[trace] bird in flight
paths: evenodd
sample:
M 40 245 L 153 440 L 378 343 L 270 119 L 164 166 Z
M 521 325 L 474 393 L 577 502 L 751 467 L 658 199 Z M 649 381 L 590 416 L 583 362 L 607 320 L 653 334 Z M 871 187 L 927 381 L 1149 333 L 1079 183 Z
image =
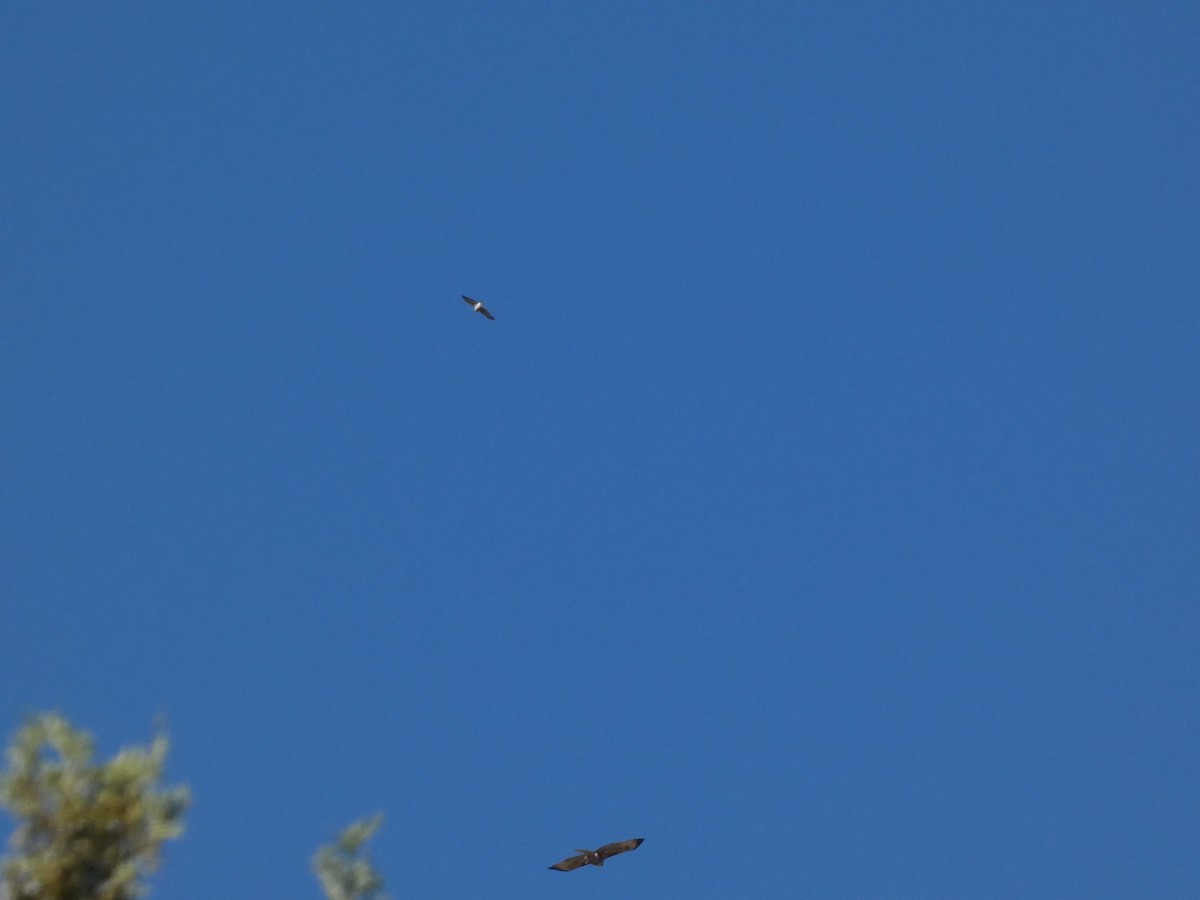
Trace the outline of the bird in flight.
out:
M 621 853 L 634 850 L 644 842 L 642 837 L 629 840 L 607 844 L 595 850 L 577 849 L 578 855 L 570 857 L 548 868 L 561 871 L 571 871 L 588 864 L 602 867 L 606 859 Z
M 482 302 L 473 299 L 465 295 L 462 295 L 462 299 L 467 303 L 471 305 L 475 311 L 480 313 L 490 320 L 494 320 L 494 316 L 489 312 Z

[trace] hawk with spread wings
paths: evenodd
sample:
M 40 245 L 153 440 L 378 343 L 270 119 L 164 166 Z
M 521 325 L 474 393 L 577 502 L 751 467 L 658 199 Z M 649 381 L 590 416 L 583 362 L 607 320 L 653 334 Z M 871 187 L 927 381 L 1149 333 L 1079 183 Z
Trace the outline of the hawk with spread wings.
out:
M 571 871 L 586 865 L 603 866 L 606 859 L 619 854 L 636 849 L 644 842 L 642 837 L 629 840 L 607 844 L 595 850 L 576 849 L 579 855 L 570 857 L 548 868 L 561 871 Z
M 494 317 L 484 305 L 481 301 L 478 301 L 465 295 L 462 295 L 462 299 L 467 303 L 472 306 L 474 311 L 478 312 L 490 320 L 494 320 Z

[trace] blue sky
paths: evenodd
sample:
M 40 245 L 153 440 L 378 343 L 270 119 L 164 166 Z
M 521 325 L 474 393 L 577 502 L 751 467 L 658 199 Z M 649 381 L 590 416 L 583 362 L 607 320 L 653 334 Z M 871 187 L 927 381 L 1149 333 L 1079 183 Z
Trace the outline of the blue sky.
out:
M 148 739 L 161 712 L 174 738 L 170 776 L 195 792 L 186 838 L 170 847 L 155 893 L 173 900 L 319 896 L 307 865 L 314 848 L 359 815 L 387 813 L 373 853 L 394 897 L 1185 897 L 1200 879 L 1198 522 L 1200 11 L 1195 4 L 942 4 L 7 4 L 0 11 L 0 415 L 1 724 L 10 734 L 30 712 L 55 707 L 98 735 L 104 752 Z M 599 871 L 547 872 L 572 849 L 640 835 L 646 845 Z M 462 293 L 487 300 L 496 322 L 471 313 Z

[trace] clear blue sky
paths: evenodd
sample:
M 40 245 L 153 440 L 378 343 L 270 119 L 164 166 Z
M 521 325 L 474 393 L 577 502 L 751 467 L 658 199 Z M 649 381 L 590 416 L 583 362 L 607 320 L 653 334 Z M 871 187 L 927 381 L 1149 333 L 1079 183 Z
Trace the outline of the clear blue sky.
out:
M 98 735 L 104 752 L 148 739 L 161 711 L 174 739 L 170 776 L 195 791 L 187 838 L 170 846 L 156 895 L 174 900 L 318 897 L 307 863 L 315 847 L 361 814 L 387 813 L 374 855 L 396 898 L 1186 897 L 1200 884 L 1200 62 L 1196 3 L 833 3 L 7 4 L 0 12 L 0 603 L 0 726 L 9 735 L 29 712 L 55 707 Z M 646 845 L 600 870 L 546 871 L 572 849 L 640 835 Z M 497 321 L 471 313 L 462 293 L 486 299 Z

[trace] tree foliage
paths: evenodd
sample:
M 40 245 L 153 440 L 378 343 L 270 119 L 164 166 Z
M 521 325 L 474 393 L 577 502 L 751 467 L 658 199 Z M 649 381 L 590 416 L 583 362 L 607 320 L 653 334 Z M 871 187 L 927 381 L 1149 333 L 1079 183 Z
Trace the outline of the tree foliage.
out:
M 381 825 L 383 818 L 382 813 L 362 820 L 347 827 L 334 843 L 320 847 L 313 858 L 312 865 L 328 900 L 387 900 L 382 893 L 383 880 L 366 856 L 364 845 Z
M 158 866 L 162 844 L 181 835 L 189 796 L 185 787 L 165 788 L 161 782 L 168 746 L 167 736 L 159 732 L 148 748 L 125 748 L 107 762 L 95 763 L 92 737 L 71 727 L 67 720 L 54 712 L 40 715 L 19 730 L 8 752 L 8 768 L 0 777 L 0 803 L 18 822 L 0 872 L 1 900 L 132 900 L 146 893 L 145 877 Z
M 94 763 L 94 743 L 88 733 L 74 729 L 63 716 L 48 712 L 33 719 L 17 732 L 7 752 L 9 768 L 0 774 L 0 805 L 16 819 L 17 827 L 9 841 L 9 852 L 0 862 L 0 900 L 133 900 L 147 894 L 146 877 L 158 867 L 163 843 L 183 834 L 183 816 L 190 802 L 187 787 L 164 787 L 161 782 L 168 748 L 168 738 L 160 731 L 148 748 L 125 748 L 108 762 Z M 382 814 L 353 823 L 331 844 L 319 848 L 311 864 L 328 900 L 384 900 L 383 880 L 366 856 L 365 844 L 382 824 Z

